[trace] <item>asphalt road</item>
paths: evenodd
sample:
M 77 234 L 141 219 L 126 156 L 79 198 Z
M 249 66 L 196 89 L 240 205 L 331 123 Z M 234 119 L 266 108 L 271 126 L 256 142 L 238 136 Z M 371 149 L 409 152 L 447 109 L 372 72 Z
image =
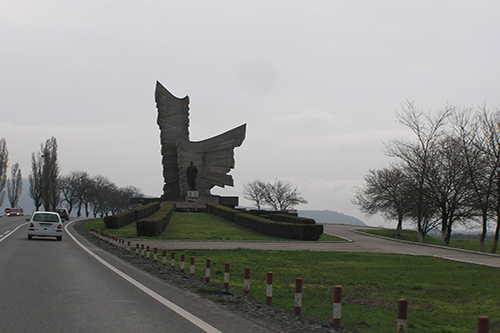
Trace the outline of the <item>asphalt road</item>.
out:
M 210 302 L 190 293 L 186 292 L 132 266 L 89 243 L 72 229 L 72 223 L 66 223 L 66 229 L 61 242 L 51 238 L 28 240 L 26 234 L 26 223 L 24 217 L 1 217 L 0 225 L 0 332 L 237 332 L 268 332 L 269 330 L 238 315 L 225 310 Z

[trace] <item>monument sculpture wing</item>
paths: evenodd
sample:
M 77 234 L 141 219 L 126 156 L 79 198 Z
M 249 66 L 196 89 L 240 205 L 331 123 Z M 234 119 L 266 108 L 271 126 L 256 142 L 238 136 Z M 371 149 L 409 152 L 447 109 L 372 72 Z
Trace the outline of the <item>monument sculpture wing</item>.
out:
M 164 180 L 163 195 L 163 200 L 178 200 L 184 198 L 189 189 L 186 171 L 192 161 L 198 170 L 196 184 L 200 197 L 207 202 L 213 202 L 216 196 L 211 195 L 210 190 L 215 186 L 233 186 L 233 178 L 227 173 L 235 166 L 234 153 L 234 148 L 240 146 L 244 141 L 246 130 L 246 124 L 240 126 L 214 137 L 202 141 L 194 142 L 189 141 L 189 96 L 180 99 L 174 96 L 158 82 L 155 94 L 158 112 L 157 122 L 160 128 L 161 148 Z

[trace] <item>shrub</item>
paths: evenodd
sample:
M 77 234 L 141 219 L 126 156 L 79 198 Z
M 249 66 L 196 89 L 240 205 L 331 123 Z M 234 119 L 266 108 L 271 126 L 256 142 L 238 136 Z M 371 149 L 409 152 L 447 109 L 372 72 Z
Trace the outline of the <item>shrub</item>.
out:
M 103 219 L 105 224 L 108 229 L 118 229 L 129 224 L 133 223 L 136 219 L 136 215 L 135 211 L 129 210 L 128 211 L 122 212 L 111 216 L 107 216 Z
M 207 211 L 215 215 L 223 218 L 228 221 L 233 222 L 235 213 L 236 214 L 240 212 L 236 210 L 223 205 L 207 204 Z
M 149 216 L 142 219 L 136 221 L 137 236 L 156 237 L 164 231 L 168 225 L 175 210 L 175 203 L 166 203 L 157 211 L 153 214 Z
M 301 224 L 316 224 L 315 220 L 313 219 L 301 217 L 285 214 L 272 214 L 274 215 L 270 215 L 270 219 L 274 221 Z

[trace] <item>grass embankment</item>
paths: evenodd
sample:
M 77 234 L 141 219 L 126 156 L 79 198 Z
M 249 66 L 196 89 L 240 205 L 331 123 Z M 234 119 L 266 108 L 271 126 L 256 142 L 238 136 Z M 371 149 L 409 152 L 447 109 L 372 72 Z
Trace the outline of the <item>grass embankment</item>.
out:
M 500 307 L 499 286 L 500 270 L 478 266 L 462 264 L 427 257 L 331 252 L 289 251 L 225 250 L 210 251 L 185 249 L 186 258 L 196 257 L 196 276 L 203 278 L 206 257 L 212 259 L 211 281 L 222 285 L 224 276 L 224 262 L 231 262 L 230 288 L 234 292 L 243 293 L 244 267 L 251 268 L 251 288 L 249 297 L 254 297 L 265 303 L 267 271 L 272 271 L 274 276 L 273 293 L 273 306 L 282 307 L 293 313 L 294 305 L 295 279 L 299 277 L 303 279 L 302 316 L 320 319 L 328 322 L 332 322 L 333 290 L 336 285 L 343 286 L 342 325 L 347 332 L 392 332 L 396 330 L 398 300 L 405 297 L 409 302 L 408 329 L 414 332 L 471 332 L 476 330 L 478 318 L 485 315 L 490 317 L 490 327 L 492 331 L 500 327 L 500 317 L 497 312 Z M 223 229 L 203 230 L 204 233 L 223 239 L 229 238 L 229 230 Z M 177 223 L 191 223 L 176 215 L 165 232 L 179 233 Z M 182 236 L 164 235 L 168 237 L 190 239 L 187 233 L 198 233 L 199 225 L 188 230 L 183 227 Z M 207 223 L 203 228 L 210 229 L 213 223 Z M 116 231 L 125 234 L 130 232 L 121 230 Z M 196 220 L 200 215 L 195 215 L 191 217 Z
M 392 229 L 378 229 L 374 230 L 363 230 L 363 232 L 370 234 L 391 238 L 414 242 L 418 242 L 418 235 L 416 231 L 408 230 L 403 230 L 402 237 L 398 238 L 396 236 L 396 230 Z M 474 251 L 480 251 L 480 245 L 479 240 L 466 240 L 454 239 L 452 238 L 448 247 L 454 248 L 463 249 Z M 427 235 L 425 239 L 425 244 L 437 245 L 441 245 L 441 240 L 437 238 Z M 485 240 L 485 249 L 491 249 L 493 242 L 492 240 Z

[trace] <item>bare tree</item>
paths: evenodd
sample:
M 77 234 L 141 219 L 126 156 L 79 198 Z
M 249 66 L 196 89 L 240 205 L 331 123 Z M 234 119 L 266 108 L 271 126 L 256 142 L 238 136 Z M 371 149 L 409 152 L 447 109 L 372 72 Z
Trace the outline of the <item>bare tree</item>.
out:
M 4 204 L 3 203 L 5 195 L 4 190 L 6 186 L 7 182 L 7 172 L 9 155 L 7 145 L 5 138 L 1 138 L 3 139 L 0 139 L 0 206 Z
M 264 202 L 272 207 L 277 211 L 284 211 L 293 208 L 295 205 L 308 203 L 304 198 L 300 196 L 300 192 L 298 191 L 297 187 L 293 187 L 293 185 L 280 180 L 275 180 L 274 184 L 268 183 L 266 185 L 266 190 L 264 193 Z
M 389 168 L 378 170 L 370 170 L 368 174 L 364 177 L 365 185 L 361 188 L 356 188 L 356 194 L 352 200 L 353 204 L 358 205 L 361 211 L 369 215 L 380 213 L 388 219 L 397 221 L 396 234 L 398 238 L 402 236 L 403 219 L 407 214 L 410 208 L 409 203 L 410 201 L 408 187 L 408 181 L 402 167 L 392 166 Z
M 484 163 L 482 165 L 481 172 L 476 172 L 476 182 L 480 183 L 490 191 L 485 193 L 490 195 L 483 200 L 486 201 L 484 208 L 488 210 L 492 210 L 497 217 L 494 240 L 492 248 L 493 253 L 497 252 L 500 229 L 500 110 L 497 109 L 496 112 L 488 112 L 483 104 L 479 114 L 479 120 L 480 136 L 479 140 L 475 141 L 475 147 L 481 151 Z M 482 251 L 485 251 L 485 242 L 487 231 L 487 221 L 489 214 L 483 214 L 482 225 L 482 231 L 480 241 Z
M 264 202 L 264 194 L 266 191 L 266 184 L 263 182 L 258 180 L 254 180 L 253 182 L 245 184 L 243 187 L 243 192 L 244 198 L 253 202 L 256 206 L 259 211 L 261 207 L 261 206 Z
M 31 156 L 31 172 L 29 176 L 28 175 L 30 190 L 30 195 L 33 200 L 35 207 L 35 209 L 37 212 L 42 204 L 42 161 L 41 152 L 35 153 L 33 152 Z
M 7 187 L 8 197 L 11 207 L 17 207 L 20 197 L 22 193 L 23 186 L 22 175 L 19 165 L 19 163 L 15 163 L 12 167 L 11 172 L 11 178 L 8 182 Z
M 393 140 L 390 144 L 386 144 L 386 155 L 400 159 L 406 166 L 408 177 L 414 180 L 413 189 L 414 195 L 412 199 L 413 214 L 412 215 L 416 222 L 419 241 L 424 243 L 427 222 L 432 220 L 427 202 L 429 189 L 428 188 L 428 178 L 432 163 L 434 163 L 435 151 L 439 143 L 439 139 L 443 136 L 443 132 L 446 121 L 453 109 L 452 107 L 448 107 L 434 117 L 429 113 L 425 113 L 419 110 L 411 103 L 407 102 L 403 107 L 402 113 L 397 114 L 397 119 L 399 123 L 409 128 L 415 135 L 417 139 L 416 142 L 406 142 L 402 140 Z

